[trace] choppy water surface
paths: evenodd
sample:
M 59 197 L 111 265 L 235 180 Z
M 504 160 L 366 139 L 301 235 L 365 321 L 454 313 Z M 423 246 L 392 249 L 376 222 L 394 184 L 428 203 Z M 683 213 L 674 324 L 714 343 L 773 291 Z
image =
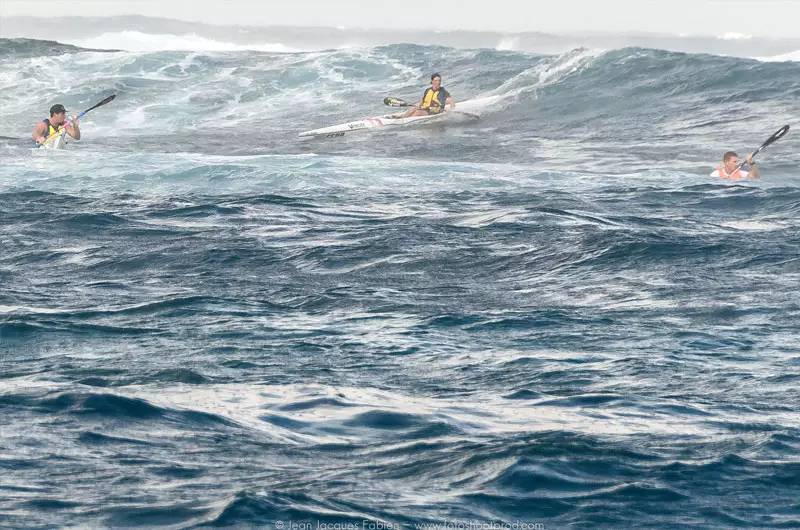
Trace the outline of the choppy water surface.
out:
M 800 331 L 800 175 L 796 169 L 800 135 L 791 134 L 762 155 L 762 180 L 730 186 L 706 176 L 725 149 L 752 149 L 784 123 L 796 123 L 800 65 L 630 48 L 610 51 L 577 50 L 558 57 L 486 50 L 430 49 L 407 45 L 305 53 L 229 52 L 94 52 L 38 42 L 5 40 L 0 51 L 0 92 L 6 136 L 22 138 L 56 99 L 79 111 L 112 92 L 119 99 L 84 119 L 84 140 L 64 152 L 32 152 L 26 140 L 0 140 L 0 525 L 6 527 L 277 526 L 303 522 L 413 527 L 429 523 L 537 523 L 545 528 L 700 527 L 800 527 Z M 474 120 L 321 141 L 296 139 L 297 132 L 381 112 L 383 96 L 417 97 L 431 69 L 440 70 L 456 98 L 499 96 Z

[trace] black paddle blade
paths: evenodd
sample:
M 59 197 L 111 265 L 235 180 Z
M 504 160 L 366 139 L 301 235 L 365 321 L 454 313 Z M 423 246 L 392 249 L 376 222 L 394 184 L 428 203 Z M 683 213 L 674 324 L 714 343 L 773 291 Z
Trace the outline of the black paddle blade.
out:
M 392 107 L 406 107 L 410 105 L 403 100 L 399 98 L 391 97 L 386 97 L 384 100 L 384 105 Z
M 787 134 L 790 129 L 790 125 L 786 125 L 772 135 L 762 146 L 762 148 L 766 147 L 780 139 Z
M 82 114 L 85 114 L 99 107 L 107 104 L 114 100 L 116 98 L 116 94 L 108 97 L 103 100 L 90 108 L 85 110 Z
M 786 125 L 775 133 L 756 150 L 751 156 L 752 157 L 758 154 L 762 151 L 767 147 L 787 134 L 790 128 L 790 125 Z
M 751 159 L 757 155 L 767 147 L 787 134 L 790 129 L 790 125 L 786 125 L 775 133 L 768 139 L 755 151 L 750 155 Z M 745 162 L 743 162 L 739 165 L 739 169 L 744 166 Z

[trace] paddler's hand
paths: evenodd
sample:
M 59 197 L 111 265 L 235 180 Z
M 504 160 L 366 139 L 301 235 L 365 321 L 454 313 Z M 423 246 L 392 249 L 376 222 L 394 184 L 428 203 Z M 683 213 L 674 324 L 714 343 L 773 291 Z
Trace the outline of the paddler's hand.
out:
M 746 160 L 746 162 L 748 165 L 752 165 L 754 164 L 753 157 L 752 155 L 749 155 Z
M 77 114 L 73 114 L 71 121 L 73 125 L 79 125 L 79 118 Z

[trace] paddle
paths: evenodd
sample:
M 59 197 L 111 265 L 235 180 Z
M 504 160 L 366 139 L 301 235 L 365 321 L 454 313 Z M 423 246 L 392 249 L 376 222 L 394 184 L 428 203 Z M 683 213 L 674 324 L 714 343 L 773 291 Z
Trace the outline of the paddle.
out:
M 395 107 L 410 107 L 415 105 L 407 102 L 399 98 L 393 97 L 386 97 L 383 101 L 386 106 Z
M 780 139 L 787 134 L 790 129 L 790 125 L 786 125 L 775 133 L 768 139 L 755 151 L 751 154 L 749 158 L 752 159 L 763 150 L 770 145 Z M 738 165 L 737 170 L 742 168 L 746 163 L 746 161 Z
M 114 100 L 116 97 L 116 93 L 106 98 L 100 102 L 86 110 L 80 113 L 77 117 L 79 119 L 89 112 L 97 108 L 107 104 Z
M 76 119 L 80 119 L 89 112 L 100 107 L 109 103 L 115 99 L 117 95 L 111 95 L 93 106 L 85 110 L 76 116 Z M 53 138 L 66 132 L 66 127 L 60 131 L 54 133 L 45 139 L 45 143 L 49 141 Z

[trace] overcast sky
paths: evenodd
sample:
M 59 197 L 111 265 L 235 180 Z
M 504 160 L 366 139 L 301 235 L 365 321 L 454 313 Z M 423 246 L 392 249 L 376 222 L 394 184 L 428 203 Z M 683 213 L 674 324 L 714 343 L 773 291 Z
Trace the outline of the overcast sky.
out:
M 20 15 L 46 16 L 139 14 L 223 24 L 325 26 L 523 31 L 568 32 L 597 31 L 607 32 L 636 31 L 681 34 L 719 35 L 734 33 L 768 37 L 800 37 L 800 0 L 487 0 L 464 0 L 447 2 L 439 0 L 265 0 L 59 0 L 0 0 L 0 14 L 5 16 Z

